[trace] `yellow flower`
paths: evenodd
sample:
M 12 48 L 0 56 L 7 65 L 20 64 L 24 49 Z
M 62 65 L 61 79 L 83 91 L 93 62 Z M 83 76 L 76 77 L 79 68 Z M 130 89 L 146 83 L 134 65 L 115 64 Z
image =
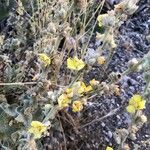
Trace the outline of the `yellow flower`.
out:
M 103 56 L 99 56 L 97 59 L 98 64 L 103 65 L 106 61 L 105 57 Z
M 90 85 L 86 87 L 85 92 L 89 92 L 93 90 L 92 85 L 91 87 Z
M 91 87 L 92 86 L 95 86 L 99 84 L 99 81 L 95 80 L 96 79 L 92 79 L 90 82 Z
M 73 102 L 72 107 L 72 111 L 74 112 L 78 112 L 82 110 L 83 109 L 83 105 L 81 101 L 77 100 Z
M 70 105 L 68 104 L 72 102 L 71 101 L 66 94 L 62 94 L 58 99 L 58 104 L 60 108 L 67 107 Z
M 34 134 L 34 138 L 37 139 L 41 138 L 43 131 L 44 133 L 47 129 L 47 126 L 42 123 L 38 121 L 32 121 L 31 124 L 31 126 L 28 130 L 28 132 Z
M 76 82 L 75 82 L 73 86 L 74 86 L 75 92 L 77 92 L 79 94 L 84 93 L 85 89 L 84 91 L 84 87 L 87 87 L 82 85 L 86 85 L 84 84 L 80 81 Z
M 84 82 L 80 82 L 80 86 L 78 90 L 79 95 L 80 94 L 88 92 L 93 90 L 92 86 L 88 85 L 90 86 L 86 86 Z
M 112 149 L 114 148 L 107 146 L 106 150 L 114 150 Z
M 131 99 L 130 98 L 129 105 L 133 105 L 136 109 L 141 110 L 139 109 L 144 109 L 145 107 L 145 105 L 146 101 L 142 99 L 141 95 L 136 95 L 138 94 L 134 95 Z
M 135 113 L 135 111 L 136 111 L 134 106 L 130 105 L 128 105 L 127 108 L 126 108 L 129 113 Z
M 71 88 L 67 88 L 66 91 L 66 93 L 69 98 L 73 97 L 73 89 Z
M 136 95 L 132 95 L 134 96 L 129 100 L 129 105 L 127 107 L 127 111 L 130 113 L 135 113 L 135 111 L 144 109 L 145 107 L 145 105 L 146 101 L 142 99 L 142 96 L 137 94 Z
M 44 53 L 40 53 L 39 56 L 40 60 L 43 62 L 45 67 L 51 64 L 51 59 L 45 54 Z
M 67 67 L 72 70 L 78 70 L 78 71 L 84 68 L 85 67 L 85 63 L 81 60 L 83 59 L 79 59 L 75 56 L 74 58 L 68 58 L 67 61 Z

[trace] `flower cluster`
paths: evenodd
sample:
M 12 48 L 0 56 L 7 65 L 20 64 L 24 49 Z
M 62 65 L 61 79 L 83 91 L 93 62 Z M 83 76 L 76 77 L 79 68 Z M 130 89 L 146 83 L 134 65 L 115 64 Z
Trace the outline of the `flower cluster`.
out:
M 61 95 L 60 95 L 58 99 L 58 103 L 59 107 L 64 108 L 64 107 L 68 107 L 71 102 L 71 100 L 67 94 L 63 94 Z
M 31 126 L 28 130 L 29 133 L 33 134 L 35 139 L 37 139 L 41 138 L 42 134 L 43 133 L 47 130 L 47 126 L 44 124 L 38 121 L 32 121 L 31 124 Z
M 78 57 L 76 56 L 73 58 L 68 58 L 67 61 L 67 68 L 71 69 L 72 70 L 77 70 L 78 71 L 84 68 L 85 66 L 85 64 L 82 59 L 78 59 Z
M 131 119 L 131 126 L 129 128 L 129 137 L 133 140 L 137 139 L 136 138 L 136 134 L 138 131 L 143 125 L 143 124 L 147 122 L 147 118 L 144 114 L 142 110 L 145 108 L 145 104 L 146 102 L 142 97 L 141 95 L 136 94 L 132 96 L 129 101 L 129 105 L 126 108 L 129 113 L 130 113 Z
M 102 27 L 109 28 L 103 32 L 105 33 L 98 33 L 97 31 L 96 39 L 104 42 L 105 44 L 104 43 L 105 47 L 109 48 L 107 49 L 114 48 L 116 47 L 114 35 L 114 29 L 117 21 L 118 21 L 115 15 L 114 11 L 108 11 L 108 13 L 106 14 L 99 15 L 98 18 L 97 17 L 99 27 Z
M 76 82 L 74 86 L 78 88 L 77 91 L 78 94 L 81 94 L 86 93 L 92 91 L 92 89 L 93 89 L 91 85 L 87 86 L 86 86 L 84 82 L 79 82 L 81 81 L 77 82 Z
M 42 61 L 45 67 L 51 64 L 51 59 L 44 53 L 40 53 L 39 55 L 39 59 Z
M 112 9 L 111 11 L 107 11 L 109 12 L 105 14 L 102 14 L 97 17 L 98 24 L 101 28 L 102 26 L 105 27 L 111 27 L 115 25 L 116 21 L 115 13 Z
M 135 94 L 137 95 L 133 95 L 133 96 L 129 101 L 129 105 L 127 107 L 127 111 L 130 113 L 134 113 L 139 110 L 141 110 L 145 108 L 145 104 L 146 102 L 142 97 L 141 95 Z
M 87 104 L 86 103 L 86 98 L 83 98 L 86 96 L 82 96 L 87 94 L 92 91 L 93 91 L 93 86 L 97 85 L 98 83 L 99 85 L 99 81 L 97 81 L 94 79 L 90 81 L 90 85 L 87 86 L 85 83 L 80 81 L 76 82 L 70 87 L 65 90 L 63 94 L 61 94 L 58 98 L 58 104 L 60 108 L 69 107 L 71 105 L 73 113 L 74 112 L 78 112 L 82 110 L 83 109 L 83 105 Z
M 72 107 L 72 111 L 74 112 L 78 112 L 82 110 L 83 109 L 83 105 L 81 101 L 79 100 L 77 100 L 73 102 Z

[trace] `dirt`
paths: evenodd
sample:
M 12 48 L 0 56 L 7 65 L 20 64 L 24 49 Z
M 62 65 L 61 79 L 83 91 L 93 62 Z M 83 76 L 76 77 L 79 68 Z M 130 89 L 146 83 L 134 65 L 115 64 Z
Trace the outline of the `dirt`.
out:
M 70 116 L 66 116 L 67 112 L 60 115 L 65 119 L 58 118 L 61 120 L 62 129 L 58 129 L 57 126 L 52 128 L 53 131 L 50 131 L 50 136 L 43 139 L 44 149 L 51 150 L 65 149 L 72 150 L 105 150 L 107 146 L 111 146 L 116 150 L 118 146 L 114 138 L 114 133 L 116 129 L 127 128 L 131 120 L 129 114 L 124 110 L 127 104 L 130 97 L 134 94 L 143 92 L 145 83 L 143 82 L 142 72 L 138 73 L 133 73 L 123 78 L 118 83 L 121 89 L 121 96 L 98 96 L 93 99 L 89 102 L 87 106 L 81 114 L 73 115 L 73 121 L 68 123 Z M 113 57 L 109 67 L 109 72 L 119 72 L 121 73 L 127 69 L 127 65 L 129 60 L 133 58 L 142 58 L 144 54 L 146 54 L 150 48 L 150 43 L 146 38 L 150 33 L 150 0 L 141 0 L 139 4 L 139 8 L 134 15 L 130 16 L 126 22 L 120 27 L 118 36 L 117 41 L 118 46 Z M 150 115 L 149 111 L 150 107 L 150 103 L 148 101 L 145 112 L 148 118 L 148 122 L 137 132 L 136 136 L 136 140 L 127 139 L 126 143 L 129 144 L 131 150 L 136 149 L 136 145 L 138 150 L 150 150 Z M 95 66 L 86 77 L 87 81 L 93 78 L 99 79 L 100 75 L 102 71 L 99 67 Z M 108 114 L 108 113 L 115 109 L 114 115 L 109 116 L 100 120 L 101 121 L 91 122 L 96 118 L 97 120 Z M 90 47 L 91 49 L 95 49 L 97 43 L 92 43 Z

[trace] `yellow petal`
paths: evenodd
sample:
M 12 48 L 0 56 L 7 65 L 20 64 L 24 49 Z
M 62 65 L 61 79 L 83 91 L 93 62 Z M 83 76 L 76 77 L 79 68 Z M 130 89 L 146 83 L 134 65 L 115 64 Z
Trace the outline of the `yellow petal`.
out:
M 137 94 L 135 95 L 133 95 L 129 102 L 129 105 L 132 105 L 136 110 L 140 110 L 145 108 L 145 105 L 146 101 L 142 99 L 142 96 Z
M 138 95 L 136 94 L 132 96 L 129 102 L 129 104 L 132 104 L 140 102 L 142 98 L 141 95 Z
M 74 101 L 72 105 L 72 111 L 74 112 L 78 112 L 82 110 L 83 108 L 82 102 L 80 101 Z
M 81 81 L 80 86 L 78 90 L 78 93 L 81 94 L 85 92 L 86 92 L 86 86 L 84 82 L 82 82 Z
M 31 133 L 34 133 L 35 131 L 36 130 L 32 127 L 31 127 L 27 130 Z
M 73 98 L 73 89 L 71 88 L 67 88 L 66 91 L 67 97 L 71 98 L 72 96 Z
M 78 90 L 79 95 L 80 94 L 91 91 L 92 90 L 93 90 L 92 86 L 91 85 L 87 86 L 86 86 L 84 82 L 81 82 L 81 84 Z
M 78 90 L 78 93 L 81 94 L 85 92 L 85 88 L 84 87 L 80 87 Z
M 41 138 L 42 133 L 38 131 L 40 130 L 37 129 L 32 127 L 30 128 L 29 128 L 28 132 L 34 135 L 34 139 L 37 139 Z
M 130 105 L 129 104 L 126 108 L 129 113 L 135 113 L 135 110 L 134 106 Z
M 51 60 L 46 54 L 42 53 L 40 53 L 39 56 L 40 60 L 44 63 L 45 67 L 51 64 Z
M 133 94 L 133 99 L 137 102 L 138 102 L 142 100 L 142 96 L 137 94 L 135 94 L 134 96 Z
M 58 103 L 59 107 L 63 108 L 64 107 L 68 107 L 69 105 L 70 102 L 71 104 L 71 100 L 68 98 L 66 94 L 62 94 L 58 99 Z
M 112 149 L 114 148 L 107 146 L 106 150 L 114 150 Z
M 85 90 L 86 88 L 86 86 L 84 82 L 81 82 L 81 88 L 82 86 Z
M 145 108 L 145 104 L 146 102 L 147 101 L 143 100 L 142 101 L 138 103 L 138 109 L 141 110 Z
M 34 139 L 40 139 L 41 138 L 41 134 L 40 133 L 36 133 L 35 135 L 34 133 Z
M 91 87 L 92 86 L 95 86 L 99 84 L 99 81 L 95 80 L 96 79 L 92 79 L 90 82 Z
M 35 139 L 40 138 L 43 132 L 45 132 L 47 130 L 47 126 L 42 123 L 38 121 L 32 121 L 31 124 L 31 126 L 28 130 L 28 132 L 33 134 Z
M 84 68 L 85 64 L 80 58 L 79 60 L 76 56 L 73 58 L 68 58 L 67 61 L 67 68 L 68 68 L 72 70 L 78 70 L 78 71 Z
M 67 61 L 67 68 L 71 69 L 72 70 L 76 70 L 75 62 L 70 58 L 68 58 Z
M 43 125 L 41 122 L 37 121 L 32 121 L 31 124 L 32 127 L 44 126 Z
M 46 131 L 47 127 L 45 126 L 43 126 L 39 128 L 39 131 L 42 133 Z
M 93 90 L 92 86 L 88 85 L 90 86 L 87 86 L 85 92 L 89 92 Z
M 77 63 L 77 70 L 80 70 L 84 68 L 85 67 L 85 63 L 81 60 L 80 59 Z

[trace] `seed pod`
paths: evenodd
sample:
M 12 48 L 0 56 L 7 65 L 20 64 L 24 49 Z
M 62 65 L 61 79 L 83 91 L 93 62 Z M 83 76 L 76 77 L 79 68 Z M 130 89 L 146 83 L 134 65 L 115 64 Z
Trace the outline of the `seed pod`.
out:
M 56 32 L 56 29 L 55 24 L 51 22 L 51 23 L 48 24 L 48 26 L 47 31 L 53 34 L 57 33 Z
M 122 76 L 121 75 L 119 72 L 112 72 L 109 76 L 109 77 L 112 81 L 116 82 L 121 79 Z
M 130 68 L 137 64 L 138 64 L 138 60 L 136 58 L 132 58 L 128 63 L 128 65 Z
M 141 118 L 142 123 L 148 122 L 147 121 L 147 117 L 145 115 L 141 115 L 140 120 Z
M 139 130 L 137 126 L 136 125 L 132 125 L 131 130 L 132 133 L 135 133 Z
M 130 136 L 131 140 L 136 140 L 137 138 L 136 139 L 136 134 L 135 133 L 131 133 Z
M 123 146 L 123 150 L 130 150 L 130 148 L 128 144 L 124 144 Z
M 76 47 L 76 42 L 74 38 L 72 37 L 67 37 L 66 40 L 66 48 L 69 50 L 77 48 Z
M 67 15 L 67 11 L 66 10 L 62 8 L 59 12 L 59 16 L 61 19 L 65 19 Z
M 76 3 L 78 7 L 82 10 L 84 10 L 86 8 L 87 4 L 86 0 L 75 0 Z

